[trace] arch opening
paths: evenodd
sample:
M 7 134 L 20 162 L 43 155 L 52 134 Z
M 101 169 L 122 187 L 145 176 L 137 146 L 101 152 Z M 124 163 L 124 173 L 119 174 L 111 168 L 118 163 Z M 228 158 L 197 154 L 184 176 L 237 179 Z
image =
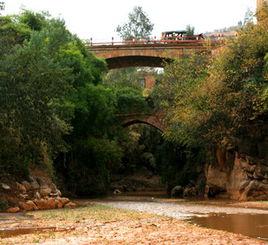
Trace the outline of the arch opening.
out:
M 163 68 L 166 63 L 168 63 L 172 62 L 172 59 L 168 58 L 159 57 L 149 56 L 122 56 L 118 57 L 108 58 L 106 60 L 108 67 L 108 69 L 113 69 L 131 67 L 159 67 Z
M 155 122 L 151 122 L 146 120 L 136 119 L 131 119 L 133 120 L 129 120 L 122 123 L 122 125 L 124 128 L 127 127 L 138 124 L 142 124 L 150 126 L 158 130 L 162 133 L 164 132 L 163 126 L 161 125 L 159 124 L 161 123 Z

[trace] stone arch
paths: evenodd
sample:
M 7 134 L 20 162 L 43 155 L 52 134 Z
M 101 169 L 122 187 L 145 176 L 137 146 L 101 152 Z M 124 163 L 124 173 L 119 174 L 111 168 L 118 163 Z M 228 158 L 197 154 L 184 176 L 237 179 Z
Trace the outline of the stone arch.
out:
M 128 56 L 117 56 L 104 59 L 107 61 L 108 69 L 113 69 L 129 67 L 139 67 L 137 66 L 144 67 L 164 67 L 165 63 L 169 63 L 173 60 L 170 58 L 161 57 L 155 56 L 146 56 L 132 55 Z
M 165 128 L 165 127 L 162 121 L 158 116 L 159 115 L 150 115 L 146 117 L 128 117 L 121 121 L 121 125 L 124 127 L 127 127 L 136 124 L 145 124 L 153 127 L 157 129 L 161 132 L 163 133 Z

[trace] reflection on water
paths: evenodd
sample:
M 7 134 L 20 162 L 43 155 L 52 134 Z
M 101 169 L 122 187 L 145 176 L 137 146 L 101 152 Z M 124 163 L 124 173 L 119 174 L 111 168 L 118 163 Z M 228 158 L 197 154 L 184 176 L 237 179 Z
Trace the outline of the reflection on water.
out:
M 268 214 L 253 214 L 255 215 L 247 214 L 212 214 L 206 217 L 191 217 L 190 222 L 201 226 L 214 229 L 223 230 L 248 236 L 265 240 L 268 240 Z

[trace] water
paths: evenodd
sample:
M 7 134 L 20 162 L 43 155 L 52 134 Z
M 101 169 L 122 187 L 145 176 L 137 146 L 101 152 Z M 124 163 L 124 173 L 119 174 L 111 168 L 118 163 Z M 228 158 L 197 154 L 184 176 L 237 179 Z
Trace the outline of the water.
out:
M 222 230 L 244 235 L 255 238 L 266 240 L 268 241 L 268 214 L 223 214 L 215 213 L 209 215 L 206 217 L 192 217 L 189 221 L 194 224 L 204 227 L 213 229 Z

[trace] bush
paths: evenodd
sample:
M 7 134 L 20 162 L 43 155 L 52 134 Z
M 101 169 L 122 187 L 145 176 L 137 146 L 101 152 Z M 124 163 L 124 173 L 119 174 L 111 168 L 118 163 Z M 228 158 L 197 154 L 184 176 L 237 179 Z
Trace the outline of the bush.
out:
M 8 207 L 8 202 L 5 200 L 0 200 L 0 211 L 5 211 Z

